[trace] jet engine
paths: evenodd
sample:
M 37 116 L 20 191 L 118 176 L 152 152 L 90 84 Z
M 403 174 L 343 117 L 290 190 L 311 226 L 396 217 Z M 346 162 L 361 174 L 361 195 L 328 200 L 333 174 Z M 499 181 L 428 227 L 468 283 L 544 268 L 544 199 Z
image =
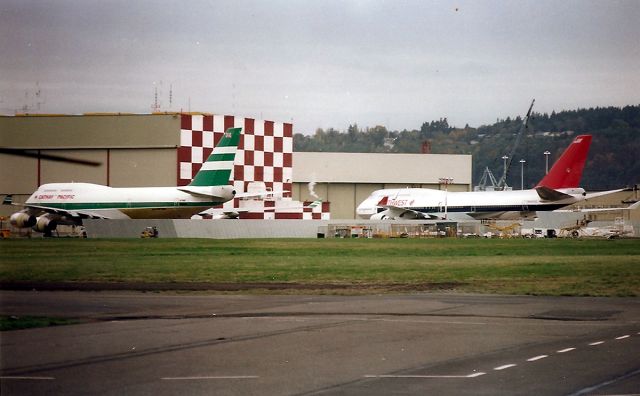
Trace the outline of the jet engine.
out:
M 36 225 L 37 221 L 36 217 L 25 212 L 17 212 L 10 216 L 10 224 L 18 228 L 28 228 Z
M 57 221 L 45 215 L 44 216 L 38 217 L 36 223 L 33 227 L 34 230 L 45 234 L 45 236 L 50 235 L 52 231 L 56 229 L 57 225 Z
M 387 210 L 385 210 L 378 213 L 371 215 L 370 219 L 373 220 L 385 220 L 389 219 L 389 211 Z

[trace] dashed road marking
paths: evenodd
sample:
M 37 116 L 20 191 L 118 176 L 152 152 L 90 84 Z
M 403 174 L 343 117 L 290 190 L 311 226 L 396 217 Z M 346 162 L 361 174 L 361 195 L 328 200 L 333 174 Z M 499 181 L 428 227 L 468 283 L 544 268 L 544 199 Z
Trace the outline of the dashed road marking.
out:
M 365 375 L 364 378 L 403 378 L 407 379 L 434 378 L 468 378 L 468 376 L 462 375 Z
M 364 375 L 363 378 L 385 378 L 408 379 L 430 379 L 445 378 L 443 379 L 452 378 L 474 378 L 487 374 L 484 372 L 478 372 L 467 375 Z
M 468 375 L 365 375 L 362 377 L 369 378 L 443 378 L 475 378 L 488 374 L 484 372 L 475 372 Z M 493 368 L 494 371 L 500 371 L 517 366 L 517 364 L 507 364 Z M 549 355 L 539 355 L 527 359 L 528 362 L 532 362 L 549 357 Z M 561 354 L 576 350 L 578 348 L 572 347 L 561 349 L 555 352 Z M 596 346 L 606 343 L 602 340 L 589 343 L 588 346 Z M 623 335 L 615 338 L 617 341 L 631 337 L 631 335 Z M 636 333 L 640 335 L 640 332 Z
M 260 377 L 258 376 L 191 376 L 189 377 L 163 377 L 159 379 L 164 380 L 207 380 L 228 379 L 255 379 Z
M 507 364 L 505 365 L 499 366 L 494 368 L 493 370 L 499 371 L 502 370 L 516 366 L 518 365 L 514 364 Z

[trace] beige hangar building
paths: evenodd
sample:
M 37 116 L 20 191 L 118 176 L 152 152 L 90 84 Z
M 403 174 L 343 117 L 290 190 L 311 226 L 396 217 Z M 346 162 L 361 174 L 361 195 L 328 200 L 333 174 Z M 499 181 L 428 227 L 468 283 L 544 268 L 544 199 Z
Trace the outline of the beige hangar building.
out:
M 276 191 L 286 190 L 288 197 L 298 201 L 310 201 L 315 199 L 310 189 L 325 202 L 325 209 L 330 219 L 355 219 L 355 208 L 374 190 L 385 188 L 411 187 L 444 188 L 438 181 L 442 178 L 451 178 L 450 191 L 471 191 L 472 159 L 470 155 L 335 153 L 315 152 L 293 152 L 293 125 L 289 123 L 204 113 L 155 113 L 147 114 L 20 115 L 0 117 L 0 147 L 30 150 L 41 153 L 97 161 L 99 166 L 88 166 L 0 153 L 0 196 L 13 195 L 14 202 L 24 202 L 39 185 L 52 182 L 86 182 L 118 187 L 147 186 L 172 186 L 188 184 L 212 149 L 219 136 L 229 127 L 244 127 L 243 134 L 234 165 L 233 183 L 238 191 L 245 191 L 251 182 L 259 182 Z M 3 205 L 0 209 L 0 215 L 7 216 L 16 211 L 15 207 Z

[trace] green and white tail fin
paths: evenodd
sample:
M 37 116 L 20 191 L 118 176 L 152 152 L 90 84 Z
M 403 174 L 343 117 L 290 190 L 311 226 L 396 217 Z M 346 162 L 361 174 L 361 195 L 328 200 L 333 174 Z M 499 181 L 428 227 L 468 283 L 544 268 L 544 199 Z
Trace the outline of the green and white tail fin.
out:
M 213 150 L 211 154 L 196 175 L 189 185 L 198 187 L 205 186 L 219 186 L 228 185 L 230 180 L 232 170 L 234 165 L 234 161 L 241 134 L 242 128 L 229 128 L 225 133 Z

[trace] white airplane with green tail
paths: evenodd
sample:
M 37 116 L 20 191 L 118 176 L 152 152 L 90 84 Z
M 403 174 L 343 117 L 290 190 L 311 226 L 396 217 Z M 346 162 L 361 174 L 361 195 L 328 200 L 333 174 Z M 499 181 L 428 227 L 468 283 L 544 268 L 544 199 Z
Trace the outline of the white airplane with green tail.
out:
M 148 187 L 118 188 L 88 183 L 51 183 L 42 185 L 21 205 L 24 209 L 10 216 L 10 222 L 14 227 L 23 228 L 33 227 L 35 231 L 51 234 L 58 224 L 80 224 L 83 218 L 118 219 L 186 219 L 209 208 L 220 205 L 239 195 L 229 183 L 242 128 L 230 128 L 224 134 L 208 158 L 189 185 L 182 187 Z

